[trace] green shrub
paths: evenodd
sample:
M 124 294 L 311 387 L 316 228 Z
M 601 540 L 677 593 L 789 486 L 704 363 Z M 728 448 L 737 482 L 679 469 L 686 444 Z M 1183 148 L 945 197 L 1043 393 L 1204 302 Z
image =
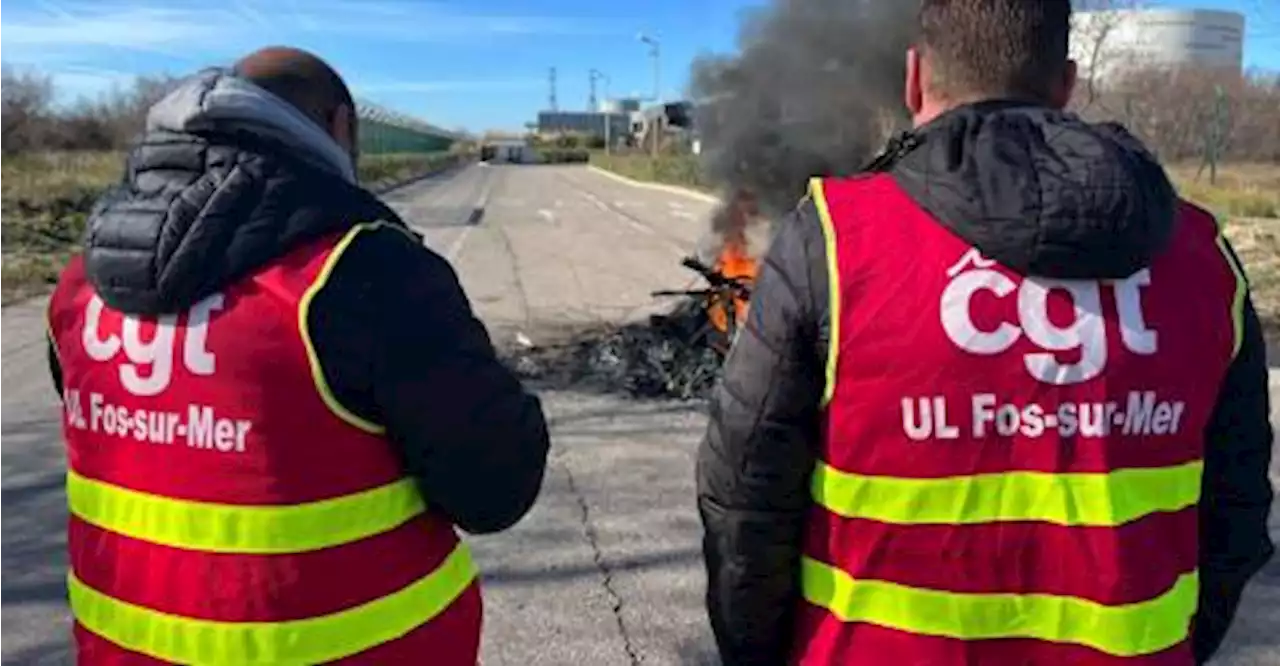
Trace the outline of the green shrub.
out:
M 676 185 L 707 191 L 713 190 L 713 186 L 702 174 L 697 156 L 691 155 L 660 155 L 656 158 L 644 153 L 615 153 L 593 152 L 590 156 L 591 163 L 601 168 L 638 180 L 650 181 Z
M 551 164 L 586 163 L 590 161 L 590 155 L 589 151 L 580 149 L 573 150 L 561 149 L 551 149 L 539 151 L 539 157 L 541 162 Z

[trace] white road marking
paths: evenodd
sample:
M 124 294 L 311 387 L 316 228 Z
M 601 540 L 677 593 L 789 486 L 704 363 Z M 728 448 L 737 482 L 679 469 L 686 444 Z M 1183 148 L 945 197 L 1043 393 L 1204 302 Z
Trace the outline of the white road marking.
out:
M 668 192 L 678 194 L 710 203 L 719 203 L 719 198 L 708 194 L 676 186 L 634 180 L 589 164 L 586 169 L 595 173 L 632 186 Z
M 470 233 L 475 227 L 465 227 L 450 245 L 444 257 L 451 263 L 455 261 L 465 241 Z
M 649 235 L 654 235 L 655 231 L 647 225 L 643 224 L 624 215 L 619 214 L 617 210 L 611 207 L 601 199 L 593 194 L 584 190 L 580 190 L 580 193 L 587 199 L 597 206 L 596 207 L 605 212 L 610 212 L 622 218 L 626 224 L 637 231 Z
M 654 235 L 655 231 L 646 225 L 640 223 L 633 220 L 624 218 L 628 225 L 634 229 L 647 235 Z
M 689 212 L 682 209 L 674 209 L 670 211 L 672 215 L 679 218 L 691 220 L 695 219 L 696 217 L 694 214 Z
M 543 219 L 548 222 L 554 222 L 555 220 L 554 214 L 550 210 L 544 209 L 540 209 L 536 211 L 537 215 Z

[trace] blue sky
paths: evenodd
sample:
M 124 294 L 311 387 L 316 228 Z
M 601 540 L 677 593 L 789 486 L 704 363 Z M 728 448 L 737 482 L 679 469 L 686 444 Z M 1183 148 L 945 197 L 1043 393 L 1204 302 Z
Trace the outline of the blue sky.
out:
M 762 0 L 486 0 L 430 2 L 415 0 L 12 0 L 1 17 L 0 61 L 9 66 L 40 69 L 53 75 L 63 100 L 98 95 L 143 73 L 183 74 L 209 64 L 225 63 L 258 46 L 285 43 L 313 50 L 333 63 L 353 86 L 357 95 L 446 127 L 517 129 L 548 102 L 548 68 L 558 67 L 558 101 L 562 109 L 585 108 L 588 95 L 588 71 L 594 67 L 609 76 L 609 93 L 651 95 L 653 84 L 647 47 L 635 38 L 641 30 L 660 40 L 663 95 L 678 96 L 685 86 L 690 61 L 699 53 L 732 51 L 740 12 Z M 1247 14 L 1246 64 L 1280 69 L 1280 0 L 1165 0 L 1146 4 L 1233 9 Z

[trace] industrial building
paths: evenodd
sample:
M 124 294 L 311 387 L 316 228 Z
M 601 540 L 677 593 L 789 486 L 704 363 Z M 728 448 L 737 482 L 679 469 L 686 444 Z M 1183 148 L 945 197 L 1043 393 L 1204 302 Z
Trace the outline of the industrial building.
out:
M 1132 9 L 1083 12 L 1076 13 L 1071 43 L 1072 56 L 1079 64 L 1082 76 L 1104 79 L 1124 69 L 1140 66 L 1186 66 L 1220 68 L 1240 73 L 1243 66 L 1243 41 L 1245 30 L 1245 17 L 1237 12 L 1217 10 L 1177 9 Z
M 631 132 L 631 114 L 622 112 L 614 113 L 595 111 L 539 111 L 537 119 L 537 133 L 544 134 L 578 133 L 601 137 L 606 137 L 606 126 L 610 137 L 624 137 Z
M 621 98 L 617 99 L 603 99 L 598 105 L 597 111 L 607 113 L 633 113 L 639 111 L 641 107 L 641 100 L 637 98 Z

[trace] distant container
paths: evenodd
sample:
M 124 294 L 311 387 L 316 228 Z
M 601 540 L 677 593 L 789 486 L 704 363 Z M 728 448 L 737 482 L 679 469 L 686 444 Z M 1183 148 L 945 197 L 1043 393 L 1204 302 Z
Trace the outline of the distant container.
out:
M 641 100 L 636 98 L 621 98 L 614 100 L 619 106 L 619 111 L 626 113 L 629 113 L 639 111 L 641 107 Z
M 609 123 L 609 131 L 612 136 L 620 136 L 627 131 L 629 123 L 627 114 L 612 114 L 596 112 L 562 111 L 543 111 L 538 113 L 537 124 L 537 132 L 545 134 L 572 132 L 588 134 L 603 137 L 606 132 L 606 123 Z
M 1245 17 L 1237 12 L 1217 10 L 1189 9 L 1137 9 L 1079 12 L 1075 16 L 1071 44 L 1072 54 L 1079 64 L 1083 75 L 1102 79 L 1135 67 L 1152 66 L 1187 66 L 1219 68 L 1237 73 L 1242 70 Z

